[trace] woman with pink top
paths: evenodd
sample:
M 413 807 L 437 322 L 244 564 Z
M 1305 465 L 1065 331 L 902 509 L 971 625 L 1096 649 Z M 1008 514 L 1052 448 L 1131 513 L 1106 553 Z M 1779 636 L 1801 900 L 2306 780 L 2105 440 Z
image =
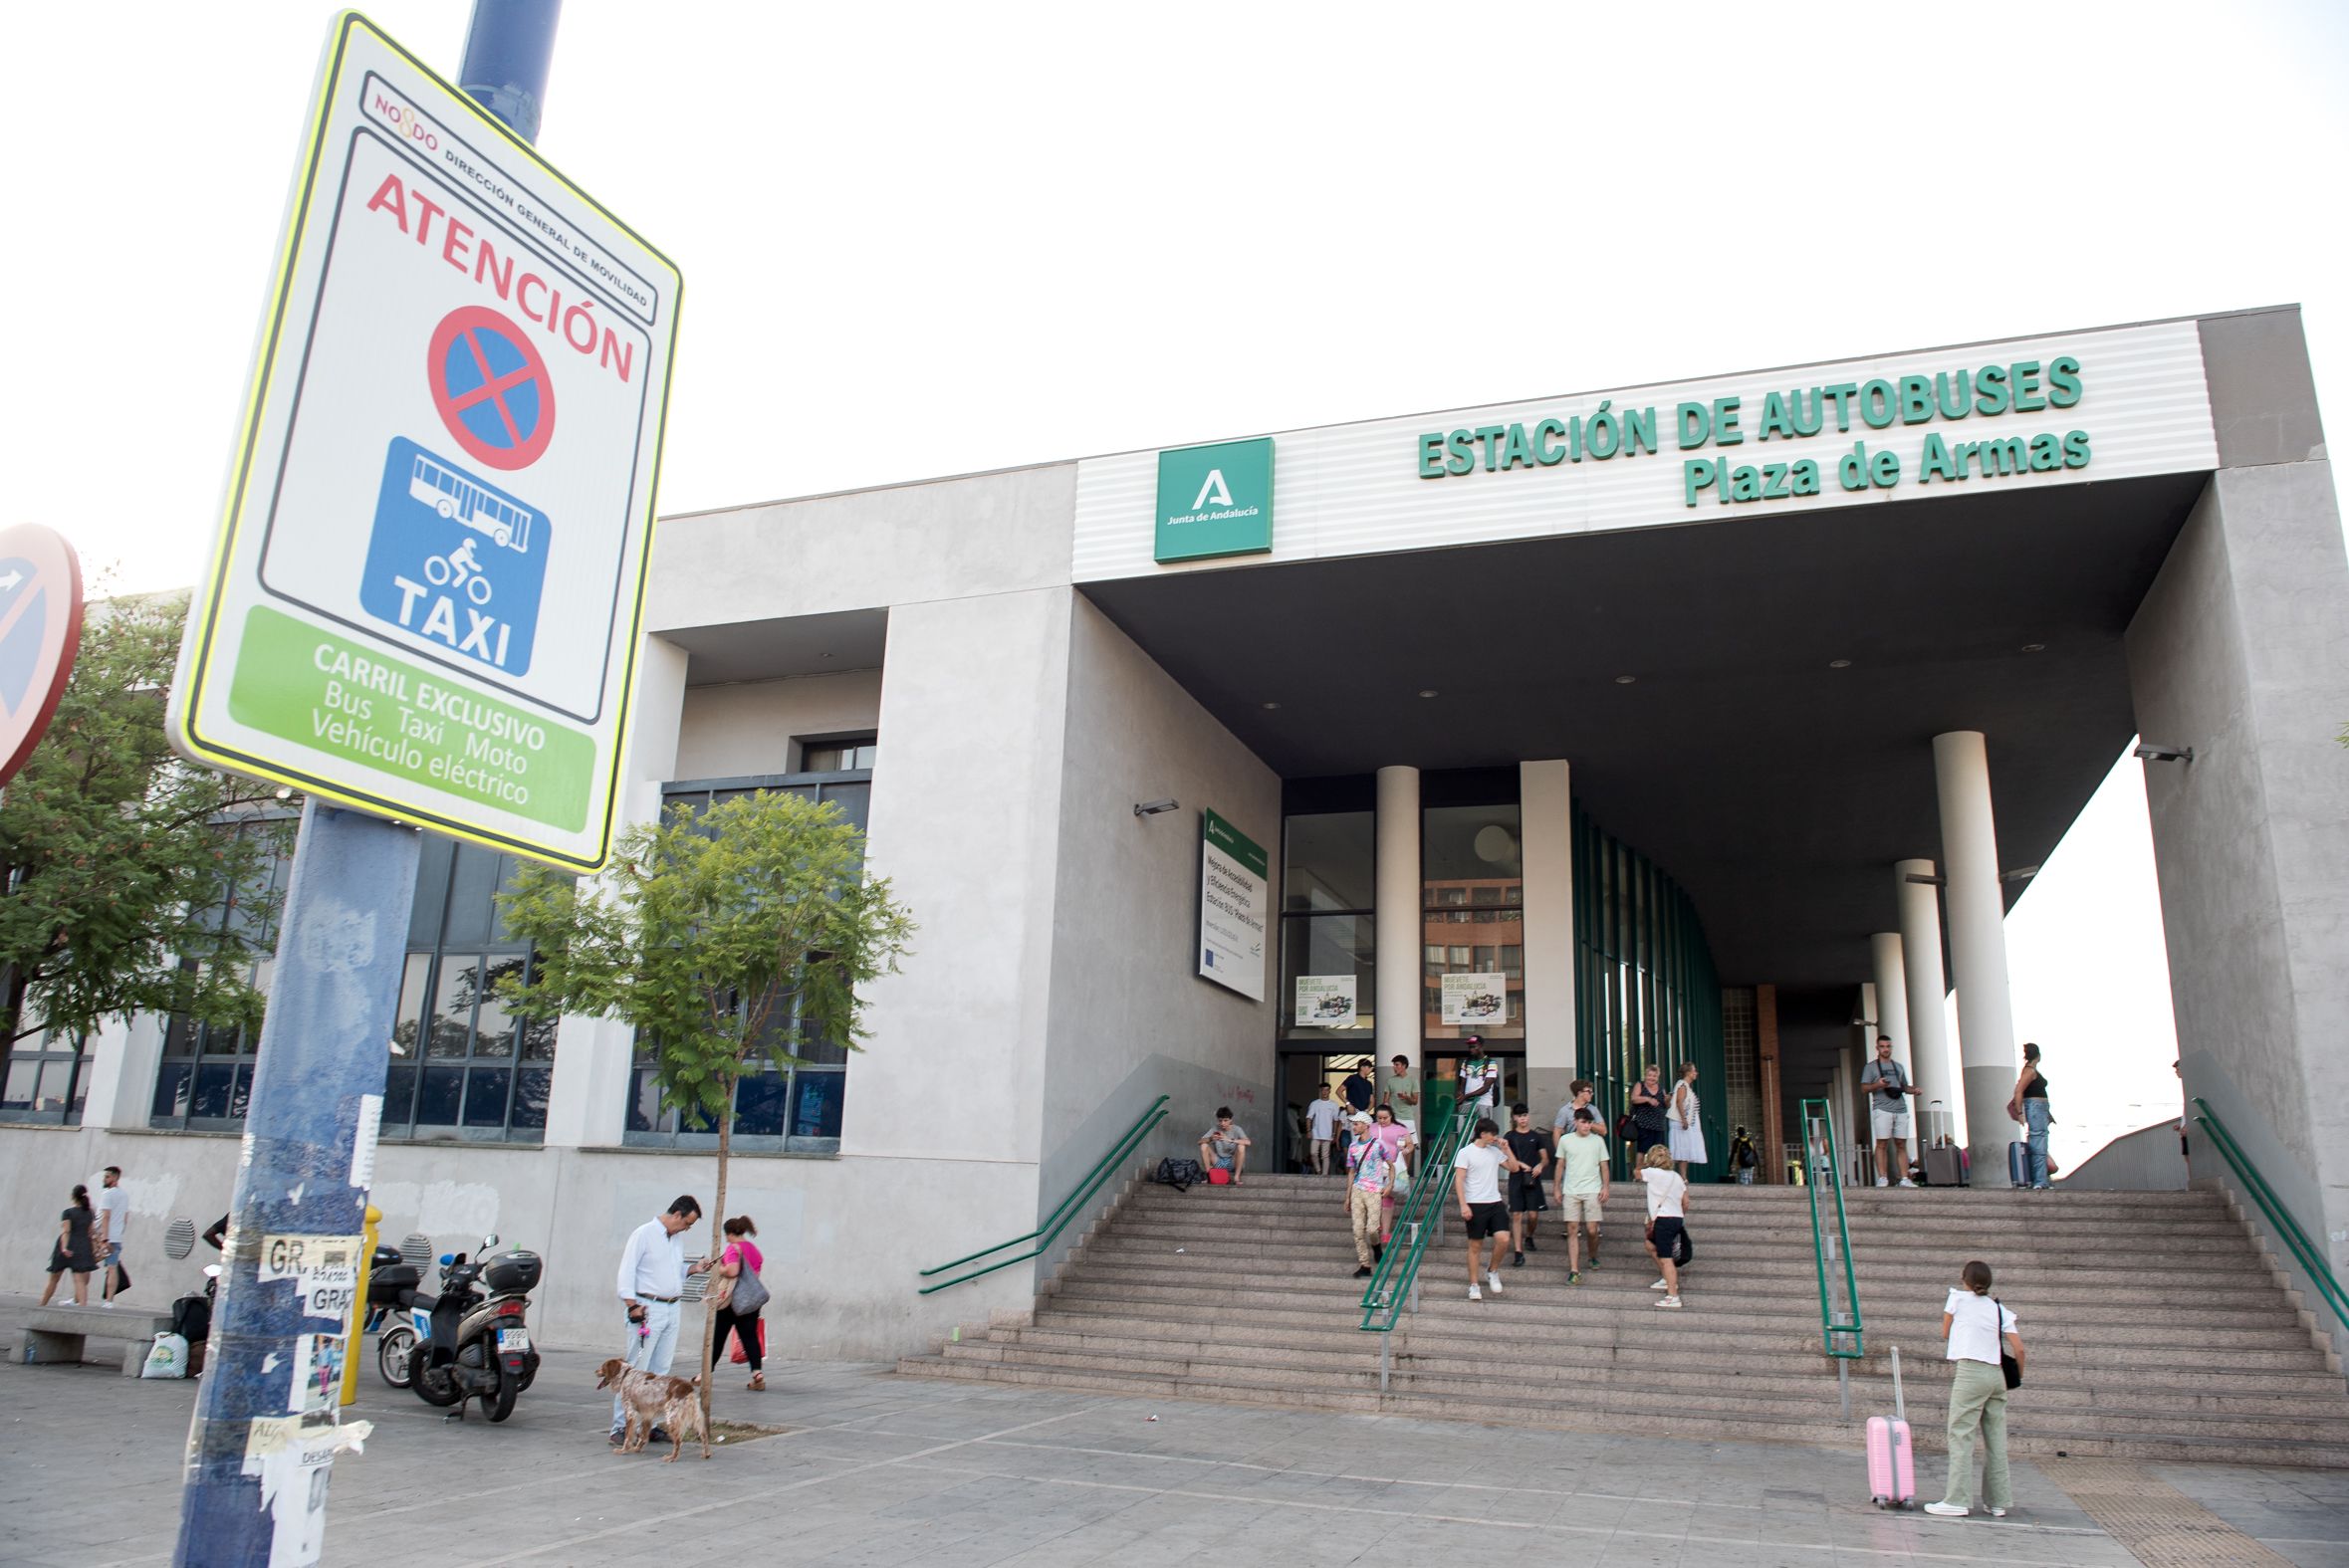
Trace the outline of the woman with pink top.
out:
M 724 1278 L 725 1299 L 718 1305 L 715 1326 L 715 1355 L 724 1355 L 729 1334 L 736 1335 L 751 1372 L 748 1389 L 757 1393 L 765 1390 L 760 1313 L 766 1298 L 763 1282 L 758 1278 L 763 1268 L 763 1256 L 753 1239 L 757 1228 L 747 1216 L 730 1219 L 723 1225 L 728 1243 L 710 1271 Z M 734 1301 L 745 1277 L 758 1284 L 758 1304 L 739 1311 Z

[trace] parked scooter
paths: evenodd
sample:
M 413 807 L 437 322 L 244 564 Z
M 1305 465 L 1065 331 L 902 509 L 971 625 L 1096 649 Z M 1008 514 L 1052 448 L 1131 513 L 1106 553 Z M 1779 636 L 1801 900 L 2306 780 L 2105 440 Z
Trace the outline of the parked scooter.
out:
M 422 1279 L 419 1265 L 407 1262 L 398 1249 L 378 1244 L 370 1260 L 365 1315 L 361 1331 L 378 1335 L 378 1370 L 390 1387 L 409 1387 L 411 1352 L 421 1336 L 411 1316 L 411 1308 Z
M 436 1296 L 405 1286 L 390 1287 L 397 1303 L 408 1313 L 408 1323 L 386 1325 L 378 1339 L 378 1371 L 393 1387 L 410 1387 L 429 1405 L 455 1408 L 460 1419 L 465 1401 L 478 1397 L 491 1422 L 502 1422 L 511 1415 L 516 1398 L 533 1382 L 541 1362 L 525 1323 L 529 1292 L 540 1281 L 543 1265 L 539 1255 L 518 1248 L 497 1252 L 498 1238 L 493 1234 L 483 1239 L 477 1260 L 460 1253 L 441 1256 L 441 1290 Z

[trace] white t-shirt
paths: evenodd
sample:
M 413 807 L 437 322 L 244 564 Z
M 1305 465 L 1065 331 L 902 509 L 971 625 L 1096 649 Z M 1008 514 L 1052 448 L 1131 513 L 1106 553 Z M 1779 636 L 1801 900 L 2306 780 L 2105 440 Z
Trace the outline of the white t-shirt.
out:
M 1597 1196 L 1602 1190 L 1606 1146 L 1603 1138 L 1595 1132 L 1586 1134 L 1570 1133 L 1558 1141 L 1557 1150 L 1558 1167 L 1563 1174 L 1559 1189 L 1567 1196 Z
M 1460 1149 L 1454 1161 L 1455 1170 L 1467 1172 L 1464 1196 L 1469 1204 L 1501 1203 L 1500 1173 L 1507 1157 L 1507 1149 L 1497 1142 L 1492 1147 L 1473 1143 Z
M 1333 1138 L 1336 1118 L 1342 1112 L 1338 1102 L 1323 1097 L 1311 1103 L 1306 1110 L 1311 1138 L 1318 1141 L 1325 1141 Z
M 127 1194 L 119 1187 L 102 1189 L 95 1197 L 95 1208 L 106 1218 L 108 1241 L 119 1244 L 125 1240 L 128 1216 Z
M 2017 1332 L 2016 1314 L 1995 1302 L 1993 1298 L 1954 1287 L 1950 1292 L 1944 1310 L 1952 1317 L 1946 1356 L 1948 1361 L 1973 1360 L 1999 1366 L 2001 1358 L 2000 1334 Z
M 1684 1218 L 1683 1199 L 1688 1184 L 1676 1171 L 1669 1169 L 1642 1168 L 1638 1173 L 1646 1188 L 1648 1215 L 1650 1219 L 1668 1218 Z

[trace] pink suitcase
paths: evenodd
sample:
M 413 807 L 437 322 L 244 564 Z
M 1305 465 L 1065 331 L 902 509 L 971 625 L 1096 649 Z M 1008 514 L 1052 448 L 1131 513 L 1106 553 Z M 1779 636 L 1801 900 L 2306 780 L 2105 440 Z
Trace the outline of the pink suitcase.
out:
M 1891 1419 L 1880 1416 L 1869 1418 L 1866 1431 L 1869 1482 L 1872 1497 L 1878 1507 L 1908 1507 L 1915 1499 L 1914 1463 L 1910 1429 L 1905 1417 L 1898 1348 L 1892 1346 L 1891 1359 L 1896 1411 Z

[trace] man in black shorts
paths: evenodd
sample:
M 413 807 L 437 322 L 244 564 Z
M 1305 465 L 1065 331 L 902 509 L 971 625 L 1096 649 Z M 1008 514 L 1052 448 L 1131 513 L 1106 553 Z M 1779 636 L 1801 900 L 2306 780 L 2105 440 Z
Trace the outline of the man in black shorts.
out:
M 1481 1118 L 1475 1125 L 1474 1142 L 1462 1148 L 1455 1157 L 1455 1198 L 1466 1229 L 1470 1300 L 1483 1300 L 1483 1284 L 1499 1294 L 1503 1287 L 1497 1271 L 1500 1257 L 1511 1233 L 1511 1218 L 1502 1194 L 1501 1175 L 1520 1166 L 1499 1137 L 1499 1127 L 1489 1118 Z M 1481 1258 L 1486 1241 L 1492 1242 L 1489 1263 Z
M 1549 1132 L 1531 1127 L 1528 1105 L 1522 1103 L 1512 1106 L 1512 1128 L 1503 1138 L 1513 1158 L 1508 1187 L 1508 1207 L 1512 1218 L 1513 1266 L 1524 1266 L 1526 1250 L 1537 1249 L 1534 1234 L 1536 1215 L 1546 1208 L 1542 1180 L 1551 1161 L 1551 1141 Z

